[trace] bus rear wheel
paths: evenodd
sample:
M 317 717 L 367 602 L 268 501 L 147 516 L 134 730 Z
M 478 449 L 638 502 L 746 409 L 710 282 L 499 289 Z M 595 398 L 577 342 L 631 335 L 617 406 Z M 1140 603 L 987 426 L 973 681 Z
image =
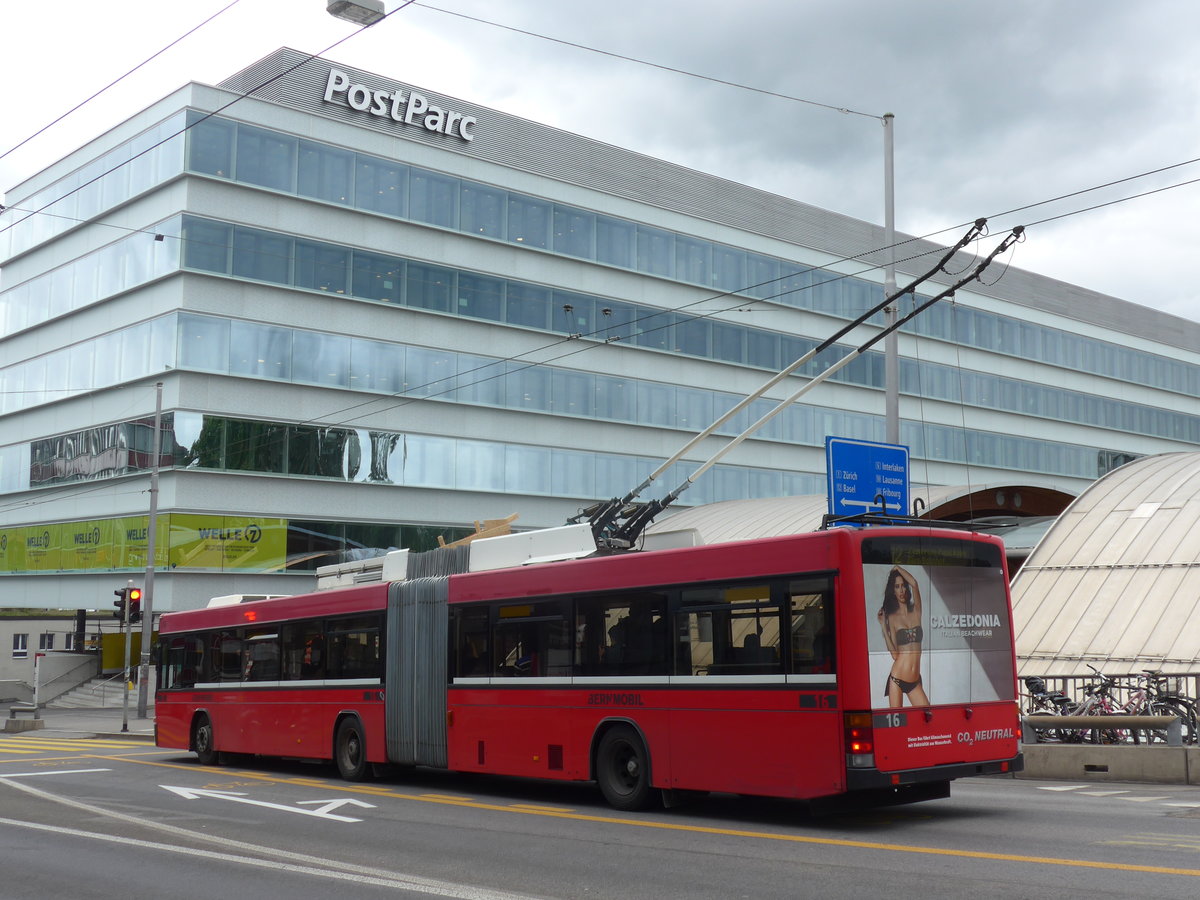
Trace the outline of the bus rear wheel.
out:
M 357 718 L 346 718 L 338 726 L 335 738 L 335 760 L 339 773 L 344 780 L 354 782 L 362 781 L 367 778 L 369 767 L 366 758 L 365 740 L 361 723 Z
M 206 715 L 201 715 L 197 720 L 193 728 L 192 745 L 198 760 L 203 765 L 214 765 L 218 764 L 220 756 L 215 748 L 213 727 L 210 718 Z
M 644 809 L 649 805 L 651 796 L 649 755 L 642 740 L 635 730 L 626 726 L 617 726 L 606 732 L 599 743 L 596 758 L 596 779 L 602 793 L 611 806 L 622 811 L 634 811 Z

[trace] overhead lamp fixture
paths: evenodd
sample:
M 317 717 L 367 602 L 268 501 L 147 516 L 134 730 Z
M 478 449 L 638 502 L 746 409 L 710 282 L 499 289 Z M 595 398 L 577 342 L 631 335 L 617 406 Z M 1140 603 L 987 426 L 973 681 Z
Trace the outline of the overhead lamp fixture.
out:
M 374 25 L 385 17 L 383 0 L 327 0 L 327 12 L 334 17 L 348 21 L 363 27 Z

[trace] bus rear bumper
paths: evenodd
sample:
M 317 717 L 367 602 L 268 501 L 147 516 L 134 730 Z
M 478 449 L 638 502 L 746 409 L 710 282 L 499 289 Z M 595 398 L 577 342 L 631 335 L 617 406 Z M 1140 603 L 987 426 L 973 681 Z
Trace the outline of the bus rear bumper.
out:
M 999 774 L 1010 774 L 1024 771 L 1024 756 L 1019 753 L 1010 759 L 968 763 L 961 763 L 892 772 L 883 772 L 876 769 L 847 769 L 847 791 L 870 790 L 951 781 L 958 778 Z

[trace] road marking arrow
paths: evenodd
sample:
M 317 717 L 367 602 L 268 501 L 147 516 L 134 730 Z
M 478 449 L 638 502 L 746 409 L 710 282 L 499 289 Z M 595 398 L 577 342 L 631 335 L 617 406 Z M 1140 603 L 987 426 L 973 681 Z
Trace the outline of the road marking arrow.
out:
M 343 798 L 326 801 L 320 800 L 298 801 L 298 805 L 308 805 L 325 804 L 317 809 L 313 810 L 313 814 L 326 815 L 332 810 L 339 808 L 345 805 L 354 805 L 363 808 L 375 808 L 374 805 L 352 798 Z
M 361 822 L 361 819 L 334 814 L 331 810 L 347 804 L 352 804 L 364 808 L 375 808 L 370 804 L 351 798 L 331 800 L 299 801 L 300 804 L 323 804 L 319 809 L 306 809 L 251 799 L 241 792 L 220 791 L 161 785 L 159 786 L 186 799 L 197 799 L 202 798 L 224 800 L 267 808 L 292 813 L 345 822 Z

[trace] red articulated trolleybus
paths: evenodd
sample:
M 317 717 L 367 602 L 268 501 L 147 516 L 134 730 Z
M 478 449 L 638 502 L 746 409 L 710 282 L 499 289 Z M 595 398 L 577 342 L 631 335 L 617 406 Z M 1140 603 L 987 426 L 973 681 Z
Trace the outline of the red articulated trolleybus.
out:
M 993 536 L 931 527 L 841 527 L 793 536 L 674 549 L 594 556 L 547 562 L 530 561 L 537 542 L 529 535 L 479 540 L 457 555 L 489 566 L 506 541 L 523 540 L 522 565 L 415 578 L 411 557 L 406 578 L 163 615 L 155 729 L 158 746 L 194 750 L 202 763 L 215 764 L 227 753 L 335 761 L 342 777 L 358 781 L 385 764 L 430 766 L 457 771 L 594 782 L 618 809 L 639 809 L 664 792 L 714 791 L 810 800 L 857 793 L 882 802 L 946 797 L 952 779 L 1021 768 L 1012 629 L 1003 544 Z M 591 543 L 587 524 L 549 531 L 585 530 L 580 545 Z
M 356 780 L 387 764 L 597 783 L 610 804 L 624 810 L 643 808 L 661 789 L 667 801 L 687 792 L 715 791 L 809 800 L 854 795 L 881 802 L 946 796 L 952 779 L 1021 769 L 1013 633 L 1003 544 L 995 537 L 878 515 L 872 528 L 841 522 L 813 533 L 674 549 L 634 550 L 651 519 L 748 434 L 931 304 L 973 279 L 1024 231 L 1018 227 L 969 274 L 871 337 L 758 420 L 660 501 L 632 503 L 643 488 L 760 396 L 940 269 L 985 227 L 981 219 L 935 267 L 805 354 L 699 434 L 626 496 L 600 504 L 561 528 L 487 539 L 419 555 L 396 550 L 382 561 L 381 581 L 292 597 L 211 604 L 207 609 L 163 615 L 155 730 L 159 747 L 191 749 L 208 765 L 231 753 L 334 761 L 344 778 Z

